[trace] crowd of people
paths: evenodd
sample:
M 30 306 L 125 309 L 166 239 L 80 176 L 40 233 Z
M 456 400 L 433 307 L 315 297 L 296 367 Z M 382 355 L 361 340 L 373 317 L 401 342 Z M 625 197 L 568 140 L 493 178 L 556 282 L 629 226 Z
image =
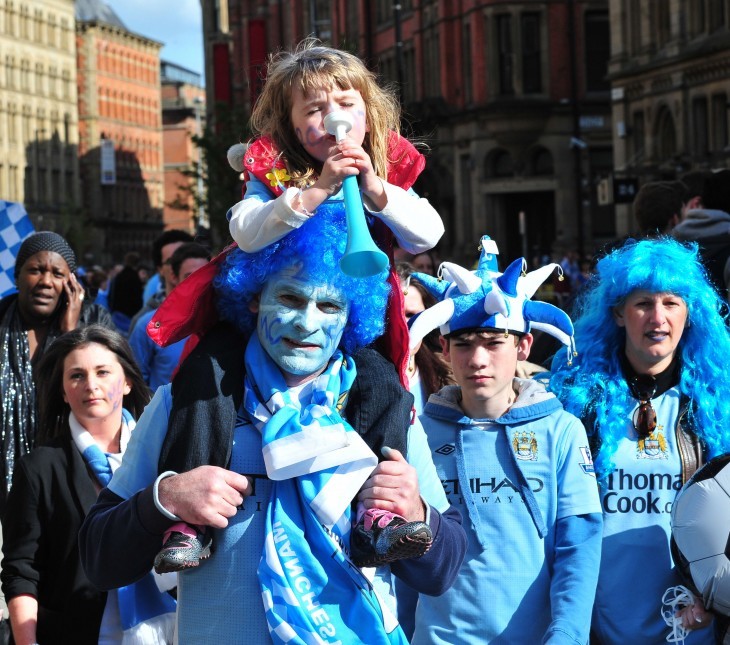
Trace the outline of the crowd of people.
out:
M 256 135 L 244 154 L 245 195 L 227 214 L 234 243 L 215 255 L 183 231 L 164 231 L 150 250 L 154 272 L 132 251 L 112 274 L 94 266 L 80 272 L 73 249 L 58 233 L 37 232 L 22 242 L 15 267 L 17 293 L 0 301 L 0 516 L 3 540 L 2 581 L 8 642 L 32 643 L 535 643 L 662 644 L 671 629 L 688 643 L 723 643 L 728 620 L 707 610 L 699 590 L 667 620 L 660 610 L 666 589 L 692 585 L 672 564 L 670 507 L 679 489 L 708 459 L 730 451 L 730 423 L 726 264 L 720 221 L 730 213 L 728 170 L 645 185 L 634 208 L 642 237 L 622 240 L 590 263 L 569 250 L 550 258 L 499 260 L 497 243 L 484 234 L 472 267 L 440 261 L 433 250 L 445 230 L 437 211 L 411 188 L 426 163 L 422 153 L 399 132 L 399 102 L 354 55 L 310 41 L 273 56 L 250 122 Z M 339 265 L 349 246 L 343 182 L 357 175 L 369 235 L 389 257 L 388 267 L 370 276 L 349 276 Z M 354 125 L 341 141 L 328 133 L 323 118 L 336 111 L 346 112 Z

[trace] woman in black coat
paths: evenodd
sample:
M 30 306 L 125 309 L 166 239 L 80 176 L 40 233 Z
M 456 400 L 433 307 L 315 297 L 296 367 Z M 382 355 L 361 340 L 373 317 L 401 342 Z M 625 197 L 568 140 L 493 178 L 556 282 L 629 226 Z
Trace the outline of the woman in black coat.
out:
M 135 420 L 149 400 L 149 393 L 126 341 L 116 332 L 99 325 L 92 325 L 64 334 L 52 344 L 39 364 L 38 390 L 41 406 L 39 446 L 21 459 L 16 468 L 3 520 L 4 552 L 1 577 L 15 642 L 21 645 L 32 643 L 122 643 L 122 632 L 143 622 L 142 630 L 152 622 L 152 636 L 146 637 L 144 643 L 167 643 L 174 623 L 174 600 L 158 592 L 150 575 L 130 587 L 105 593 L 97 591 L 88 580 L 79 561 L 77 534 L 87 512 L 120 463 Z M 140 592 L 150 595 L 143 603 Z M 130 607 L 136 616 L 129 620 Z

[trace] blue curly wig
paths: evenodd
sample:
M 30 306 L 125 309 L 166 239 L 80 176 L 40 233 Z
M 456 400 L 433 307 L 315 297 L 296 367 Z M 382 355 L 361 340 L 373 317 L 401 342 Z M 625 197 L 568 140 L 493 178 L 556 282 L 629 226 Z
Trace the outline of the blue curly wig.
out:
M 625 435 L 626 421 L 636 404 L 622 373 L 619 357 L 625 346 L 625 330 L 615 323 L 612 312 L 634 291 L 669 292 L 682 298 L 687 307 L 689 325 L 684 331 L 677 350 L 680 358 L 680 390 L 691 402 L 688 413 L 692 428 L 707 449 L 710 457 L 730 450 L 730 435 L 726 432 L 730 421 L 730 370 L 727 365 L 730 354 L 730 336 L 726 320 L 721 313 L 723 302 L 711 285 L 699 258 L 697 244 L 683 245 L 669 238 L 631 241 L 600 260 L 595 273 L 576 302 L 573 318 L 578 355 L 569 366 L 560 352 L 554 359 L 550 387 L 567 410 L 579 417 L 595 419 L 592 427 L 585 428 L 590 436 L 598 434 L 601 448 L 594 458 L 599 479 L 604 480 L 615 468 L 613 457 L 620 439 Z
M 269 276 L 300 261 L 313 280 L 333 285 L 348 296 L 350 309 L 340 346 L 345 352 L 351 354 L 372 342 L 383 333 L 385 326 L 385 314 L 390 288 L 387 282 L 387 270 L 369 278 L 353 278 L 345 275 L 338 266 L 346 246 L 346 225 L 342 205 L 326 204 L 318 208 L 315 216 L 277 242 L 255 253 L 246 253 L 238 249 L 229 254 L 214 281 L 217 297 L 217 307 L 221 317 L 231 322 L 243 333 L 252 333 L 256 326 L 256 315 L 249 310 L 249 302 L 262 291 Z

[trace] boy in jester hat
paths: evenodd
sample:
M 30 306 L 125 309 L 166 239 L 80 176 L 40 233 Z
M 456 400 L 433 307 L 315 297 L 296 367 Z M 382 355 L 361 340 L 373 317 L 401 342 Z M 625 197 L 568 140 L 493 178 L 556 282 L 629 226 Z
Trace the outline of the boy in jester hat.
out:
M 498 273 L 491 240 L 484 236 L 479 267 L 473 272 L 448 262 L 441 265 L 438 279 L 416 273 L 440 301 L 420 315 L 410 328 L 413 346 L 429 331 L 439 326 L 444 357 L 450 362 L 456 383 L 431 396 L 420 419 L 427 432 L 434 462 L 450 503 L 461 511 L 470 544 L 454 586 L 440 597 L 420 596 L 415 615 L 414 644 L 447 643 L 458 633 L 460 643 L 587 643 L 601 549 L 602 518 L 593 466 L 584 428 L 540 382 L 514 378 L 517 361 L 529 357 L 533 327 L 556 336 L 573 356 L 573 326 L 566 313 L 551 305 L 529 299 L 558 265 L 552 264 L 525 275 L 523 258 L 515 261 L 502 273 Z

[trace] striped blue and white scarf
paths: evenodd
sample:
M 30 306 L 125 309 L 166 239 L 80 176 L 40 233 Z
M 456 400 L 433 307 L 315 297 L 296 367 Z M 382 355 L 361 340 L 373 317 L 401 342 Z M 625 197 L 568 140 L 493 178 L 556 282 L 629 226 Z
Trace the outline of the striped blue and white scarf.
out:
M 377 464 L 377 458 L 358 434 L 339 414 L 356 374 L 354 361 L 337 350 L 324 372 L 313 380 L 311 402 L 302 408 L 297 396 L 289 390 L 280 371 L 253 334 L 248 344 L 245 357 L 246 373 L 244 407 L 252 422 L 262 435 L 263 454 L 268 476 L 274 482 L 267 510 L 265 545 L 258 572 L 270 635 L 275 643 L 310 644 L 332 643 L 405 644 L 407 640 L 396 620 L 359 569 L 351 563 L 348 556 L 352 500 Z
M 176 603 L 170 595 L 160 591 L 151 572 L 136 583 L 117 589 L 117 594 L 120 618 L 123 630 L 122 645 L 161 645 L 173 642 Z M 133 417 L 127 410 L 123 410 L 123 415 L 119 454 L 104 453 L 89 432 L 81 425 L 72 411 L 69 416 L 69 423 L 72 439 L 87 464 L 101 486 L 106 487 L 111 480 L 113 473 L 121 463 L 122 458 L 135 424 Z

